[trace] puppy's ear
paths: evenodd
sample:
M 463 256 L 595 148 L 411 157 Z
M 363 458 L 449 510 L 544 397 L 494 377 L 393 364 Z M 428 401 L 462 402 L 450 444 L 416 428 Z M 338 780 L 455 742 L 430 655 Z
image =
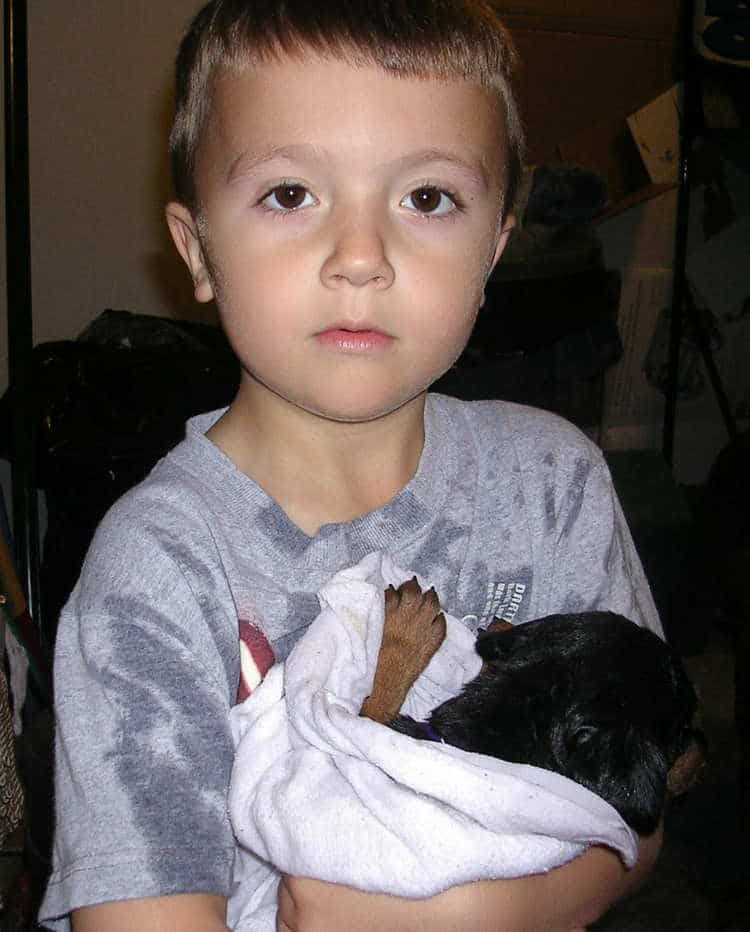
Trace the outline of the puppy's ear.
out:
M 487 630 L 479 634 L 475 645 L 477 653 L 486 662 L 496 661 L 507 655 L 510 648 L 510 640 L 507 636 L 508 632 L 512 631 L 514 626 L 509 623 L 496 620 L 489 626 Z
M 677 758 L 669 771 L 667 781 L 667 789 L 670 796 L 679 796 L 691 789 L 699 779 L 705 765 L 706 759 L 707 744 L 704 735 L 700 732 L 693 732 L 687 747 Z
M 513 630 L 514 626 L 512 623 L 499 618 L 495 617 L 486 628 L 486 633 L 503 632 Z
M 552 747 L 560 771 L 609 801 L 620 814 L 628 825 L 640 835 L 650 835 L 656 828 L 661 817 L 666 795 L 668 766 L 665 754 L 653 741 L 628 722 L 596 721 L 593 717 L 574 714 L 553 733 Z

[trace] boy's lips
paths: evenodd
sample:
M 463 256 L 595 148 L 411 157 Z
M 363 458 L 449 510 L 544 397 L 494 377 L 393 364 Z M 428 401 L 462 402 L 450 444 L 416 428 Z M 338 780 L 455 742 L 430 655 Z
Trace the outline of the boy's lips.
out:
M 384 349 L 392 343 L 394 338 L 381 330 L 367 325 L 360 326 L 337 324 L 315 334 L 315 339 L 323 346 L 345 352 L 356 353 L 366 353 Z

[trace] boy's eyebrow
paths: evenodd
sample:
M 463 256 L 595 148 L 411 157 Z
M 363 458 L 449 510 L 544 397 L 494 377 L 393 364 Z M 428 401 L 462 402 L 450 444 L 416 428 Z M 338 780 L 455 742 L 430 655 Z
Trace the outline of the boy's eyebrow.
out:
M 237 178 L 247 174 L 266 163 L 277 159 L 322 161 L 325 155 L 316 147 L 311 144 L 304 143 L 273 147 L 267 151 L 257 154 L 252 154 L 247 150 L 239 154 L 230 165 L 226 176 L 227 182 L 231 182 Z
M 424 163 L 438 162 L 450 164 L 453 168 L 457 169 L 470 180 L 480 184 L 486 188 L 489 184 L 489 175 L 483 159 L 479 158 L 475 161 L 471 161 L 452 151 L 435 148 L 428 148 L 403 156 L 396 161 L 406 168 Z
M 230 183 L 267 163 L 278 159 L 301 160 L 323 163 L 328 161 L 325 151 L 309 143 L 302 143 L 273 147 L 265 152 L 254 154 L 247 150 L 239 154 L 232 162 L 227 172 L 226 179 Z M 467 177 L 468 180 L 487 188 L 489 184 L 488 173 L 483 159 L 469 160 L 452 151 L 432 147 L 403 155 L 391 163 L 401 169 L 433 162 L 447 163 Z

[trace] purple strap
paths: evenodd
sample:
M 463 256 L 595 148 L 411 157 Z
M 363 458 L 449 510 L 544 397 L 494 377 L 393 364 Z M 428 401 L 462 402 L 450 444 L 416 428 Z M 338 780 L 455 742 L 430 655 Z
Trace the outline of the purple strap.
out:
M 435 729 L 427 722 L 420 723 L 423 733 L 423 740 L 427 740 L 435 742 L 444 743 L 443 739 Z

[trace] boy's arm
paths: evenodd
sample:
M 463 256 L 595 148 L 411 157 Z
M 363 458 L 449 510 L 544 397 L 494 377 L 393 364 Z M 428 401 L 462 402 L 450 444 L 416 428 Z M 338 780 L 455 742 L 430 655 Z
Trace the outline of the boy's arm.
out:
M 352 889 L 305 879 L 285 878 L 279 893 L 279 929 L 283 932 L 329 932 L 334 928 L 345 928 L 350 932 L 420 932 L 428 927 L 431 932 L 459 932 L 468 928 L 475 932 L 530 932 L 537 929 L 546 932 L 570 932 L 594 921 L 619 899 L 635 890 L 643 881 L 653 867 L 661 847 L 662 828 L 641 842 L 638 864 L 629 871 L 625 870 L 617 855 L 605 848 L 594 847 L 573 861 L 548 873 L 511 880 L 485 881 L 453 888 L 438 896 L 424 900 L 409 900 L 381 895 L 365 894 Z
M 132 932 L 135 928 L 141 932 L 224 932 L 228 932 L 225 920 L 226 914 L 226 898 L 208 894 L 185 894 L 171 896 L 126 900 L 87 907 L 73 912 L 71 916 L 73 932 Z
M 172 892 L 207 892 L 223 898 L 230 891 L 234 845 L 225 807 L 233 755 L 229 713 L 233 689 L 232 651 L 236 649 L 236 620 L 203 596 L 213 576 L 202 582 L 190 568 L 188 543 L 211 569 L 210 540 L 203 549 L 194 523 L 182 522 L 183 532 L 160 531 L 150 499 L 144 507 L 148 520 L 136 521 L 131 500 L 116 507 L 99 527 L 80 580 L 60 620 L 55 655 L 56 748 L 56 818 L 53 870 L 40 911 L 42 926 L 77 909 L 75 929 L 115 929 L 108 916 L 130 930 L 150 927 L 130 917 L 133 910 L 154 914 L 154 929 L 192 928 L 160 920 L 182 902 L 173 896 L 152 912 Z M 223 908 L 218 926 L 215 916 L 207 916 L 205 930 L 224 929 Z M 176 545 L 185 538 L 184 552 Z
M 663 631 L 649 586 L 613 484 L 609 469 L 598 452 L 584 480 L 569 474 L 548 478 L 555 495 L 554 511 L 556 523 L 551 533 L 554 543 L 552 550 L 545 553 L 544 559 L 551 570 L 545 600 L 538 605 L 536 614 L 540 616 L 562 611 L 578 611 L 599 609 L 617 612 L 662 636 Z

